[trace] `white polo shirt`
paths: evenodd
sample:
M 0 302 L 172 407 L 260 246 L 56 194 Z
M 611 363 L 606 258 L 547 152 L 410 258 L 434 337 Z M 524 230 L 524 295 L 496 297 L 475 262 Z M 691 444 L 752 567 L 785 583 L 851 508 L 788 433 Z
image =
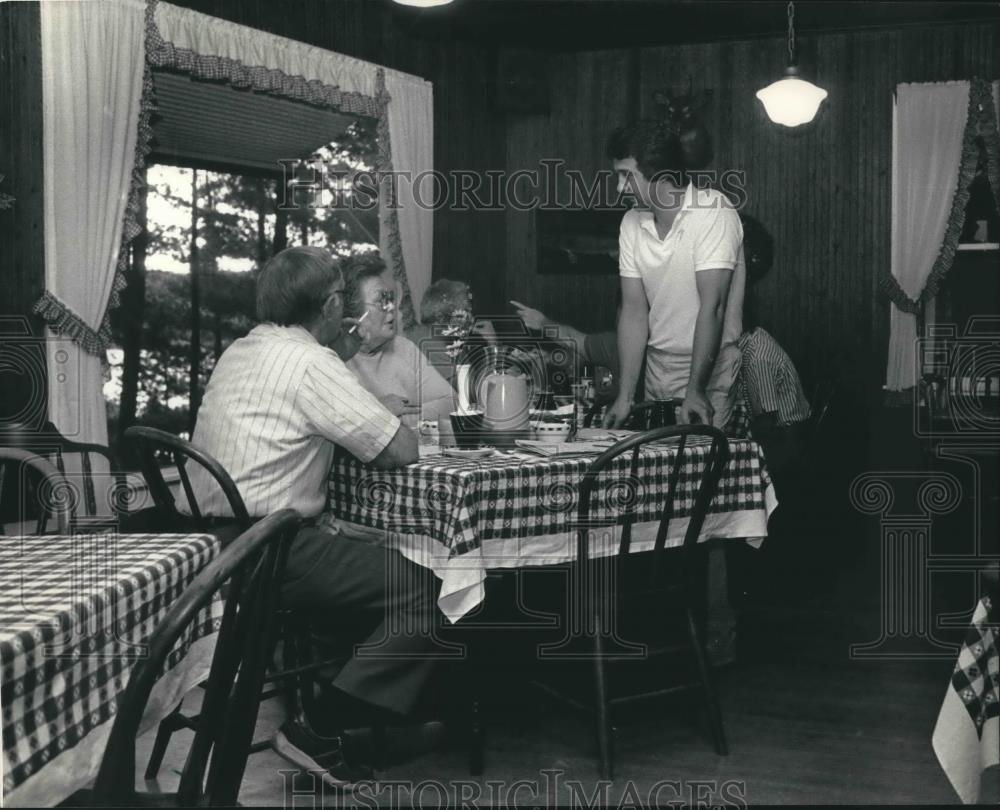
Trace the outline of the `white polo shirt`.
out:
M 659 238 L 652 211 L 632 209 L 623 217 L 620 229 L 620 276 L 641 279 L 649 305 L 649 331 L 645 382 L 647 399 L 683 398 L 689 381 L 695 327 L 700 304 L 696 283 L 696 272 L 721 268 L 733 271 L 725 314 L 720 348 L 708 386 L 708 393 L 716 412 L 714 425 L 724 427 L 731 412 L 734 384 L 740 361 L 738 343 L 742 330 L 742 313 L 745 279 L 742 224 L 734 207 L 720 191 L 697 188 L 689 184 L 681 208 L 665 238 Z
M 226 349 L 213 370 L 198 415 L 193 442 L 219 461 L 235 482 L 251 516 L 260 517 L 290 506 L 308 518 L 319 514 L 326 504 L 327 482 L 337 444 L 364 462 L 372 461 L 390 442 L 401 424 L 360 382 L 333 350 L 320 345 L 305 328 L 261 324 Z M 227 516 L 232 513 L 222 492 L 196 464 L 187 467 L 203 514 Z M 186 498 L 180 497 L 178 507 L 186 506 Z

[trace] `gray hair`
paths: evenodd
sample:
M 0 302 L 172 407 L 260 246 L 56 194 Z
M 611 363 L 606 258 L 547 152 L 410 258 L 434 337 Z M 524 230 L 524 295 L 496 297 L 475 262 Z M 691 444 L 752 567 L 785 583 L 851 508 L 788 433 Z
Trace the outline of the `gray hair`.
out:
M 298 246 L 283 250 L 269 260 L 257 278 L 256 303 L 257 317 L 262 322 L 269 322 L 284 326 L 309 324 L 319 316 L 330 293 L 330 288 L 340 277 L 341 272 L 337 262 L 329 252 L 321 248 L 308 246 Z
M 455 309 L 465 309 L 469 288 L 467 284 L 460 281 L 448 279 L 439 279 L 430 285 L 422 298 L 420 310 L 422 324 L 433 325 L 448 322 Z
M 361 288 L 366 279 L 381 277 L 386 268 L 386 264 L 377 252 L 367 252 L 349 255 L 341 260 L 341 266 L 345 286 L 344 293 L 344 314 L 349 317 L 355 318 L 360 316 L 364 309 L 362 299 Z

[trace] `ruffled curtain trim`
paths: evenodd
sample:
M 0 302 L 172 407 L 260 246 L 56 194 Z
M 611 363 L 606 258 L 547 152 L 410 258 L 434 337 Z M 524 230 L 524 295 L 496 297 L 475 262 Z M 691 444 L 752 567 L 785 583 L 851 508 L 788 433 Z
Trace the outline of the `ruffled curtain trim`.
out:
M 71 339 L 91 354 L 97 355 L 103 360 L 112 340 L 110 319 L 112 311 L 121 304 L 120 294 L 126 287 L 130 243 L 143 230 L 139 223 L 138 214 L 145 182 L 144 172 L 147 156 L 151 150 L 152 133 L 151 118 L 156 107 L 154 88 L 150 69 L 148 44 L 154 25 L 155 0 L 147 4 L 145 15 L 146 56 L 134 155 L 128 198 L 123 219 L 123 226 L 115 274 L 108 302 L 100 325 L 96 331 L 88 326 L 83 319 L 50 292 L 46 291 L 33 308 L 33 312 L 41 316 L 52 331 Z
M 416 321 L 410 288 L 407 280 L 395 200 L 392 196 L 393 186 L 391 180 L 392 167 L 390 131 L 388 121 L 387 108 L 390 98 L 385 85 L 385 75 L 383 70 L 379 69 L 376 77 L 378 113 L 377 117 L 378 169 L 382 177 L 380 192 L 384 201 L 382 224 L 387 230 L 385 236 L 389 252 L 388 260 L 393 272 L 394 279 L 400 286 L 402 292 L 399 309 L 402 317 L 403 330 L 410 330 L 416 325 Z
M 1000 138 L 997 127 L 990 83 L 977 77 L 970 82 L 968 113 L 964 132 L 958 182 L 943 242 L 935 263 L 918 298 L 911 299 L 890 272 L 880 280 L 880 287 L 900 310 L 912 314 L 919 314 L 926 303 L 936 296 L 940 286 L 953 264 L 965 218 L 965 213 L 969 200 L 971 183 L 975 174 L 978 158 L 978 151 L 975 141 L 977 130 L 983 133 L 988 157 L 988 175 L 996 200 L 1000 186 Z
M 376 119 L 378 144 L 378 170 L 391 173 L 392 167 L 387 108 L 390 98 L 385 86 L 385 71 L 381 68 L 377 69 L 375 97 L 355 92 L 346 92 L 317 80 L 308 80 L 301 76 L 291 76 L 280 70 L 256 66 L 248 66 L 237 60 L 209 55 L 202 55 L 188 49 L 178 48 L 164 40 L 151 13 L 146 52 L 148 62 L 154 66 L 180 70 L 203 79 L 224 81 L 236 88 L 251 89 L 272 95 L 304 102 L 316 106 Z M 415 322 L 411 293 L 405 272 L 397 215 L 391 199 L 391 182 L 387 179 L 382 181 L 380 193 L 387 195 L 383 225 L 389 230 L 386 236 L 390 255 L 387 260 L 402 291 L 399 309 L 405 329 L 411 328 Z M 156 0 L 150 0 L 149 9 L 155 8 Z
M 147 44 L 147 58 L 155 66 L 180 70 L 202 79 L 226 82 L 236 88 L 254 90 L 307 103 L 314 106 L 333 109 L 357 115 L 375 118 L 379 113 L 377 99 L 360 93 L 343 91 L 318 80 L 308 80 L 300 75 L 292 76 L 280 70 L 261 66 L 250 66 L 230 58 L 199 54 L 189 49 L 179 48 L 164 40 L 154 21 L 151 27 L 151 37 Z M 151 0 L 150 6 L 155 6 L 155 0 Z
M 82 347 L 88 353 L 102 357 L 111 340 L 110 328 L 106 320 L 96 332 L 77 314 L 47 290 L 33 307 L 33 312 L 41 316 L 52 331 L 70 339 Z

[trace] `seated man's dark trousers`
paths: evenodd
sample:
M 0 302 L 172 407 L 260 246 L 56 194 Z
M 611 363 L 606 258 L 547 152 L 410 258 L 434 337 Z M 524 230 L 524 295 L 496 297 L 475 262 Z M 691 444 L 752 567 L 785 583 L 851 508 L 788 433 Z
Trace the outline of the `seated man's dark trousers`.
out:
M 433 575 L 408 560 L 396 551 L 367 542 L 333 534 L 321 528 L 305 527 L 299 531 L 290 549 L 282 595 L 283 607 L 304 611 L 311 616 L 318 631 L 334 617 L 363 614 L 371 617 L 372 631 L 334 679 L 333 686 L 353 697 L 402 716 L 412 710 L 434 666 L 434 654 L 438 647 L 432 639 L 436 607 Z

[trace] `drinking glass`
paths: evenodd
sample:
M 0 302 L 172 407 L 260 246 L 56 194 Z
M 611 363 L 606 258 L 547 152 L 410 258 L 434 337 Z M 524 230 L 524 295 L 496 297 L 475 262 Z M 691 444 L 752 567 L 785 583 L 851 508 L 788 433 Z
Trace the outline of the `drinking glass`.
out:
M 594 402 L 594 391 L 592 382 L 586 379 L 582 379 L 572 384 L 572 388 L 574 407 L 573 429 L 572 434 L 574 438 L 580 427 L 584 427 L 586 418 L 593 408 Z

